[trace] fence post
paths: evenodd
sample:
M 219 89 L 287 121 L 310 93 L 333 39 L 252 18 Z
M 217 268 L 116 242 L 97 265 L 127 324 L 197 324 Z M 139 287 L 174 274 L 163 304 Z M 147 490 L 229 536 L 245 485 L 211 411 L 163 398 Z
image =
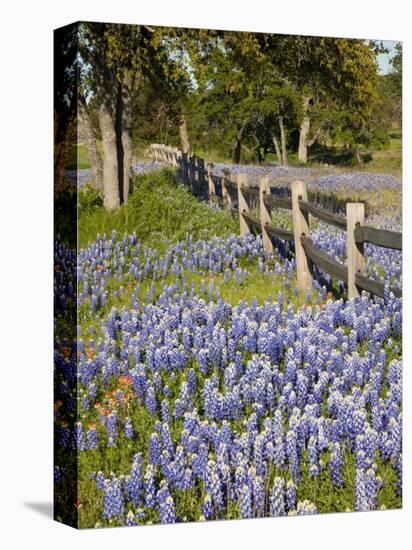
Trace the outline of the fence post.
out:
M 347 203 L 346 206 L 347 228 L 347 251 L 348 273 L 348 298 L 352 299 L 359 296 L 360 294 L 355 281 L 355 277 L 357 273 L 363 274 L 365 265 L 364 256 L 364 247 L 363 243 L 355 243 L 354 229 L 358 226 L 364 225 L 365 213 L 365 207 L 363 203 Z
M 181 160 L 182 166 L 182 176 L 183 182 L 186 186 L 189 182 L 189 161 L 187 152 L 182 152 Z
M 232 205 L 232 202 L 230 194 L 228 190 L 227 189 L 225 181 L 230 179 L 230 170 L 226 169 L 222 171 L 221 181 L 222 197 L 223 207 L 226 209 L 230 209 Z
M 305 182 L 298 180 L 291 183 L 292 199 L 292 212 L 294 236 L 295 253 L 297 277 L 298 288 L 303 294 L 307 289 L 312 287 L 312 267 L 310 259 L 306 255 L 305 251 L 301 242 L 301 235 L 309 236 L 309 217 L 307 213 L 302 211 L 299 206 L 299 200 L 307 201 L 307 191 Z
M 195 157 L 193 156 L 189 158 L 189 182 L 191 190 L 191 191 L 194 195 L 195 187 Z
M 259 194 L 261 227 L 262 233 L 263 247 L 265 252 L 269 253 L 273 253 L 273 246 L 272 241 L 269 235 L 266 230 L 266 226 L 271 224 L 271 218 L 270 213 L 264 201 L 268 193 L 269 189 L 269 176 L 264 176 L 260 181 Z
M 198 193 L 201 198 L 202 198 L 206 195 L 207 195 L 206 183 L 205 170 L 205 162 L 203 158 L 198 157 L 197 159 L 197 163 L 198 171 L 197 169 L 198 177 Z
M 198 157 L 194 155 L 193 158 L 193 169 L 194 189 L 194 194 L 197 198 L 199 195 L 200 183 L 199 178 L 200 174 L 199 169 Z
M 215 185 L 212 177 L 213 167 L 214 167 L 213 163 L 208 163 L 207 166 L 208 189 L 208 196 L 209 202 L 212 202 L 213 198 L 216 194 Z
M 240 230 L 240 235 L 244 235 L 250 233 L 249 226 L 243 216 L 243 213 L 249 213 L 250 210 L 247 201 L 244 196 L 242 190 L 242 186 L 247 186 L 247 174 L 243 173 L 239 173 L 237 176 L 238 205 L 239 214 Z

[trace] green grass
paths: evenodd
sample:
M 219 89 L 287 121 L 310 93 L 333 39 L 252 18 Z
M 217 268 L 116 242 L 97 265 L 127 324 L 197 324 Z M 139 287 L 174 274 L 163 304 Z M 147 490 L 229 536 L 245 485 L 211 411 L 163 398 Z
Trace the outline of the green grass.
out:
M 389 147 L 381 150 L 370 151 L 371 161 L 362 166 L 365 171 L 377 173 L 389 174 L 401 179 L 402 175 L 402 139 L 401 135 L 395 135 L 390 138 Z
M 135 232 L 144 245 L 156 248 L 162 255 L 169 245 L 185 238 L 188 233 L 195 239 L 210 239 L 213 235 L 226 236 L 238 232 L 238 220 L 226 212 L 213 210 L 208 205 L 199 203 L 187 190 L 177 183 L 171 170 L 134 177 L 133 190 L 129 204 L 111 212 L 105 211 L 96 193 L 89 189 L 79 192 L 79 246 L 84 247 L 99 234 L 117 231 L 120 237 L 123 233 Z M 116 525 L 117 521 L 109 522 L 102 519 L 103 499 L 89 473 L 101 470 L 107 477 L 113 470 L 117 475 L 129 473 L 132 457 L 137 451 L 142 451 L 146 466 L 148 454 L 148 435 L 153 431 L 156 418 L 132 398 L 129 410 L 120 412 L 121 422 L 126 414 L 131 417 L 136 436 L 131 442 L 120 435 L 115 449 L 106 447 L 106 435 L 98 419 L 96 409 L 81 412 L 80 420 L 86 428 L 89 422 L 95 423 L 101 443 L 98 450 L 80 452 L 78 465 L 79 523 L 80 527 L 93 527 L 97 524 Z M 292 278 L 290 290 L 285 289 L 283 278 L 259 272 L 256 261 L 239 261 L 240 268 L 247 270 L 247 278 L 242 284 L 238 283 L 232 273 L 226 281 L 223 274 L 202 273 L 185 271 L 184 276 L 188 287 L 195 283 L 197 294 L 201 295 L 200 286 L 203 278 L 207 289 L 211 281 L 224 300 L 235 306 L 242 300 L 249 302 L 255 297 L 260 305 L 270 298 L 276 299 L 281 290 L 284 294 L 284 299 L 296 308 L 303 304 L 304 296 L 295 297 L 293 291 L 296 281 Z M 337 487 L 332 484 L 329 472 L 329 452 L 322 453 L 324 466 L 318 478 L 309 477 L 308 458 L 305 453 L 302 460 L 302 479 L 297 488 L 298 500 L 308 499 L 315 503 L 319 512 L 355 510 L 355 470 L 353 454 L 345 450 L 343 471 L 344 487 Z M 96 313 L 91 313 L 87 299 L 79 310 L 78 322 L 85 342 L 91 336 L 96 343 L 101 334 L 101 320 L 106 318 L 111 308 L 129 308 L 132 294 L 137 290 L 139 303 L 147 303 L 146 294 L 153 281 L 149 278 L 138 283 L 131 277 L 119 280 L 112 276 L 107 288 L 109 295 L 107 304 Z M 203 483 L 198 482 L 195 488 L 184 492 L 172 491 L 178 515 L 192 521 L 198 520 L 202 513 L 201 506 L 204 496 Z M 401 505 L 401 498 L 396 492 L 396 476 L 392 465 L 381 461 L 378 456 L 377 463 L 384 484 L 379 493 L 379 506 L 398 509 Z M 180 385 L 186 375 L 185 371 L 176 373 L 172 379 L 168 372 L 161 372 L 162 379 L 172 388 L 172 402 L 178 394 Z M 182 276 L 168 275 L 164 280 L 154 282 L 155 292 L 151 298 L 154 302 L 165 284 L 181 284 Z M 106 391 L 99 387 L 96 401 L 106 404 L 119 384 L 119 379 L 112 380 Z M 196 405 L 201 414 L 202 408 L 200 397 L 204 378 L 193 358 L 189 366 L 195 369 L 199 386 Z M 226 518 L 240 518 L 239 504 L 231 503 L 223 513 Z M 183 421 L 174 419 L 171 427 L 173 441 L 179 440 Z M 269 475 L 269 485 L 277 475 L 288 477 L 288 472 L 278 470 L 272 465 Z M 281 214 L 273 222 L 286 227 L 290 224 L 290 216 Z M 159 521 L 157 513 L 149 510 L 142 523 Z M 231 421 L 233 430 L 242 430 L 242 420 Z M 222 382 L 223 372 L 215 368 L 215 373 Z M 124 289 L 118 297 L 114 294 L 122 284 Z M 387 363 L 393 358 L 388 351 Z M 244 416 L 253 412 L 247 408 Z M 245 353 L 244 361 L 251 358 Z M 311 298 L 314 304 L 315 292 Z M 92 326 L 93 334 L 88 332 Z
M 400 179 L 402 175 L 402 135 L 401 131 L 390 133 L 390 137 L 388 146 L 380 149 L 376 148 L 365 149 L 360 153 L 364 161 L 358 164 L 355 158 L 351 158 L 340 149 L 336 147 L 324 147 L 316 144 L 308 150 L 308 159 L 307 166 L 314 168 L 324 167 L 325 162 L 328 164 L 327 168 L 335 172 L 352 170 L 391 175 Z M 298 159 L 297 151 L 288 151 L 288 161 L 290 166 L 299 167 L 301 165 Z M 279 162 L 275 153 L 269 153 L 266 158 L 265 163 Z M 229 158 L 223 160 L 223 162 L 232 162 Z
M 362 170 L 368 172 L 392 175 L 400 179 L 402 174 L 402 136 L 401 132 L 396 132 L 390 135 L 389 143 L 387 147 L 379 148 L 368 148 L 361 152 L 363 162 L 358 164 L 355 159 L 348 159 L 349 163 L 345 168 L 344 159 L 340 150 L 336 148 L 329 149 L 318 146 L 310 148 L 308 154 L 308 166 L 315 166 L 320 163 L 327 162 L 335 167 L 341 167 L 344 171 L 349 170 Z M 296 154 L 290 154 L 290 163 L 293 165 L 298 165 Z
M 101 206 L 87 208 L 82 211 L 81 204 L 82 198 L 79 199 L 78 241 L 80 247 L 86 246 L 88 242 L 95 240 L 98 234 L 109 234 L 115 230 L 119 230 L 123 233 L 131 233 L 135 232 L 144 245 L 151 246 L 164 251 L 169 245 L 185 238 L 187 234 L 191 234 L 194 240 L 203 239 L 208 239 L 215 235 L 224 237 L 234 233 L 238 233 L 238 225 L 229 213 L 213 209 L 208 205 L 199 203 L 183 185 L 179 184 L 173 171 L 166 169 L 162 171 L 134 177 L 133 182 L 133 191 L 128 204 L 112 211 L 108 211 Z

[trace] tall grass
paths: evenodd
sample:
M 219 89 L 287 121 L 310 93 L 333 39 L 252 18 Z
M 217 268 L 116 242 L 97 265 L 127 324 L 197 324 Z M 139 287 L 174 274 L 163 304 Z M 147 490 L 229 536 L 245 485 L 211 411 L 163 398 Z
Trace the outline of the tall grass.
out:
M 80 247 L 86 246 L 88 242 L 95 240 L 98 234 L 109 234 L 114 230 L 130 233 L 136 232 L 137 236 L 144 244 L 161 250 L 173 243 L 183 239 L 189 232 L 194 240 L 207 239 L 215 235 L 224 237 L 238 232 L 238 225 L 228 212 L 216 210 L 207 204 L 198 202 L 184 186 L 178 183 L 173 171 L 164 170 L 134 177 L 131 194 L 128 204 L 111 211 L 105 209 L 90 190 L 79 191 L 78 243 Z

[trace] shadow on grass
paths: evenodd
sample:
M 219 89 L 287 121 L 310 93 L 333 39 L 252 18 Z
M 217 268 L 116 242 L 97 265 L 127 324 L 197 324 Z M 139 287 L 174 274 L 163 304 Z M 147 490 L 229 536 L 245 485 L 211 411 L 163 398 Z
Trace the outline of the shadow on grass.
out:
M 369 153 L 360 153 L 353 149 L 345 149 L 334 147 L 329 147 L 316 143 L 309 148 L 309 157 L 312 162 L 321 163 L 325 163 L 338 166 L 356 166 L 360 164 L 360 160 L 363 165 L 372 161 L 372 155 Z

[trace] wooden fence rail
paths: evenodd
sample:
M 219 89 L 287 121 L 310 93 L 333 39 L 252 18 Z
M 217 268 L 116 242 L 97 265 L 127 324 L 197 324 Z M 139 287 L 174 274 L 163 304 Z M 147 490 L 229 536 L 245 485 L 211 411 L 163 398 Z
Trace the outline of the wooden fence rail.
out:
M 273 249 L 272 237 L 282 240 L 294 241 L 298 287 L 301 292 L 305 292 L 312 287 L 312 274 L 314 265 L 334 278 L 343 281 L 347 286 L 349 299 L 358 297 L 361 289 L 384 298 L 385 286 L 382 282 L 367 278 L 364 273 L 365 260 L 364 253 L 364 242 L 391 249 L 402 250 L 402 233 L 378 229 L 364 224 L 365 212 L 365 203 L 346 202 L 346 217 L 334 213 L 308 200 L 308 194 L 305 181 L 290 181 L 291 199 L 272 195 L 267 175 L 261 179 L 259 188 L 249 186 L 247 174 L 240 173 L 234 180 L 228 170 L 224 170 L 220 176 L 213 173 L 213 165 L 196 156 L 191 157 L 175 148 L 160 144 L 152 144 L 148 151 L 148 156 L 157 161 L 179 169 L 183 183 L 188 186 L 195 195 L 217 203 L 239 217 L 240 233 L 245 234 L 254 230 L 262 234 L 263 246 L 266 253 L 272 253 Z M 315 245 L 310 236 L 310 215 L 347 233 L 347 266 L 341 263 Z M 292 210 L 293 231 L 270 224 L 272 208 Z M 400 297 L 403 292 L 397 288 L 390 288 L 394 295 Z M 254 209 L 259 211 L 259 218 L 253 214 Z
M 376 229 L 376 228 L 364 225 L 366 226 L 362 226 L 356 227 L 354 232 L 355 242 L 360 243 L 370 243 L 379 246 L 398 250 L 402 250 L 402 233 L 385 230 Z
M 337 215 L 322 208 L 312 203 L 305 201 L 299 200 L 299 205 L 300 209 L 325 222 L 334 226 L 338 227 L 339 229 L 346 230 L 346 220 L 343 216 Z

